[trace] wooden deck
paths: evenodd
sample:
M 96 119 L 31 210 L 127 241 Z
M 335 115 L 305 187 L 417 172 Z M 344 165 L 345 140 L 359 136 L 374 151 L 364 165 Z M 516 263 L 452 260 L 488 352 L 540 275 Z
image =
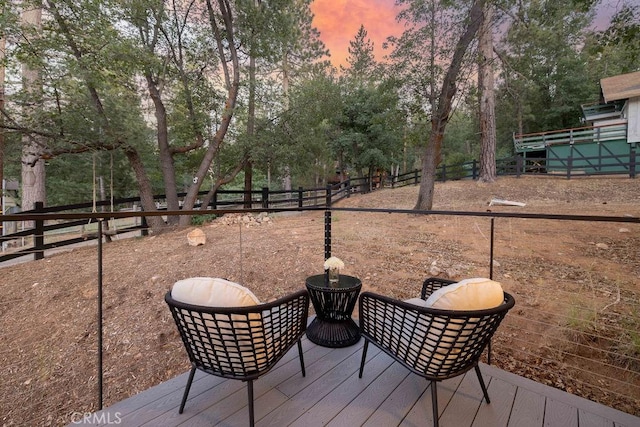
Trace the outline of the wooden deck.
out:
M 307 377 L 302 377 L 295 346 L 271 372 L 254 382 L 256 426 L 382 426 L 432 426 L 431 398 L 428 381 L 409 372 L 374 346 L 370 346 L 363 379 L 357 378 L 363 340 L 350 348 L 332 349 L 317 346 L 304 338 L 303 344 Z M 441 427 L 559 426 L 563 427 L 620 426 L 633 427 L 640 426 L 640 418 L 616 410 L 557 390 L 488 365 L 480 365 L 492 403 L 485 404 L 475 372 L 439 383 L 438 390 Z M 94 414 L 93 423 L 84 425 L 110 425 L 109 422 L 129 426 L 248 426 L 247 392 L 246 384 L 240 381 L 226 380 L 197 372 L 183 415 L 177 412 L 187 379 L 186 373 Z

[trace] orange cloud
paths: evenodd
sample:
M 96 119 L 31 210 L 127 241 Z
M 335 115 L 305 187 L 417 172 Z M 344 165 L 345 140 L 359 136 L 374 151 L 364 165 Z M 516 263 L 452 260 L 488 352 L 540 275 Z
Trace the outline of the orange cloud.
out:
M 320 32 L 320 37 L 330 51 L 332 64 L 337 67 L 345 65 L 348 54 L 349 42 L 353 40 L 360 26 L 364 25 L 369 37 L 374 45 L 374 54 L 379 61 L 385 53 L 382 48 L 382 44 L 389 35 L 401 35 L 403 26 L 395 20 L 398 10 L 393 0 L 316 0 L 311 3 L 311 10 L 315 14 L 313 24 Z

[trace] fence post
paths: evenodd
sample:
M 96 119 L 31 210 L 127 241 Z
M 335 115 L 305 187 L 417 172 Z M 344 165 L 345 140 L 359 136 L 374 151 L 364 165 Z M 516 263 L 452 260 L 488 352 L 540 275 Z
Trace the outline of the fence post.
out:
M 326 187 L 325 206 L 328 208 L 330 208 L 332 204 L 332 188 L 330 184 L 329 183 Z
M 630 144 L 629 168 L 629 174 L 630 178 L 635 178 L 636 174 L 636 152 L 635 148 L 633 144 Z
M 142 216 L 141 219 L 141 236 L 148 236 L 149 234 L 148 228 L 149 228 L 147 221 L 145 216 Z
M 35 260 L 40 260 L 44 258 L 44 220 L 35 220 L 34 239 L 34 252 Z M 35 202 L 35 209 L 36 213 L 42 211 L 44 207 L 44 202 Z
M 524 169 L 523 170 L 524 164 L 523 159 L 521 155 L 517 155 L 516 158 L 516 177 L 519 178 L 520 178 L 521 175 Z
M 414 185 L 418 185 L 419 181 L 418 183 L 418 171 L 417 168 L 414 172 Z
M 269 207 L 269 188 L 267 187 L 263 187 L 262 190 L 262 206 L 264 209 L 268 209 Z
M 304 191 L 302 186 L 299 186 L 298 191 L 298 207 L 301 208 L 303 207 L 303 191 Z
M 472 180 L 476 180 L 478 177 L 478 171 L 477 160 L 475 159 L 473 159 L 472 168 Z
M 569 179 L 571 178 L 571 174 L 573 159 L 573 144 L 570 144 L 569 152 L 569 156 L 567 160 L 567 179 Z
M 219 192 L 215 191 L 212 197 L 212 203 L 211 201 L 212 207 L 213 210 L 217 209 L 218 200 L 218 193 Z
M 442 175 L 441 180 L 442 178 L 442 182 L 446 182 L 446 177 L 447 179 L 446 172 L 446 164 L 443 163 L 442 168 Z

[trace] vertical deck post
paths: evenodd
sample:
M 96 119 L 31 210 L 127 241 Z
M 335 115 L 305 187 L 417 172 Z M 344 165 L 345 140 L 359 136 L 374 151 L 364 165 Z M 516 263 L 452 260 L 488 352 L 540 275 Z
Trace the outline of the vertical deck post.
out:
M 490 224 L 491 224 L 490 231 L 490 260 L 489 275 L 489 279 L 493 280 L 494 253 L 495 229 L 495 218 L 492 217 Z M 487 364 L 491 365 L 491 340 L 490 340 L 487 347 Z
M 102 411 L 103 405 L 103 249 L 102 240 L 103 236 L 102 225 L 103 220 L 101 218 L 98 222 L 98 293 L 97 297 L 98 315 L 97 323 L 98 323 L 97 337 L 98 353 L 98 366 L 97 370 L 98 382 L 98 409 Z
M 331 196 L 331 185 L 327 185 L 326 201 L 325 220 L 324 226 L 325 232 L 325 240 L 324 244 L 325 250 L 325 259 L 331 257 L 331 208 L 332 203 Z

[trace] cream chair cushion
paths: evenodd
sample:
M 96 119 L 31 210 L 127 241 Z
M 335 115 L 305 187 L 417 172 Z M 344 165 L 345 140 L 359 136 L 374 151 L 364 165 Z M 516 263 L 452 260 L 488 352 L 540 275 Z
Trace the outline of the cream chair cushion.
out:
M 448 320 L 447 318 L 438 316 L 434 318 L 434 328 L 425 330 L 416 327 L 416 319 L 406 315 L 406 317 L 393 319 L 394 323 L 401 323 L 403 328 L 408 329 L 414 332 L 411 342 L 401 337 L 401 343 L 406 349 L 407 355 L 412 355 L 418 360 L 431 360 L 431 364 L 453 364 L 464 347 L 469 335 L 464 329 L 472 327 L 457 320 Z M 448 310 L 480 310 L 499 306 L 504 301 L 504 294 L 500 283 L 484 278 L 470 278 L 441 288 L 432 293 L 426 300 L 419 298 L 414 298 L 404 301 L 417 306 Z M 446 324 L 446 332 L 439 329 Z M 420 365 L 416 361 L 416 366 Z
M 441 288 L 432 293 L 425 302 L 425 306 L 439 309 L 454 310 L 479 310 L 497 307 L 503 302 L 504 298 L 503 290 L 500 283 L 486 278 L 470 278 Z
M 248 289 L 238 284 L 221 278 L 199 277 L 193 277 L 177 281 L 173 286 L 171 295 L 175 300 L 189 304 L 213 307 L 241 307 L 255 305 L 260 303 L 257 297 Z
M 195 346 L 194 351 L 203 351 L 207 349 L 217 354 L 216 359 L 223 374 L 245 375 L 249 372 L 255 371 L 268 363 L 268 359 L 273 353 L 272 339 L 271 335 L 265 332 L 261 313 L 251 313 L 247 316 L 239 314 L 205 313 L 186 320 L 188 326 L 202 332 L 202 336 L 208 339 L 203 348 Z M 248 289 L 238 284 L 224 279 L 205 277 L 194 277 L 181 280 L 175 283 L 172 289 L 172 296 L 175 300 L 194 305 L 212 307 L 244 307 L 260 304 L 258 298 Z

